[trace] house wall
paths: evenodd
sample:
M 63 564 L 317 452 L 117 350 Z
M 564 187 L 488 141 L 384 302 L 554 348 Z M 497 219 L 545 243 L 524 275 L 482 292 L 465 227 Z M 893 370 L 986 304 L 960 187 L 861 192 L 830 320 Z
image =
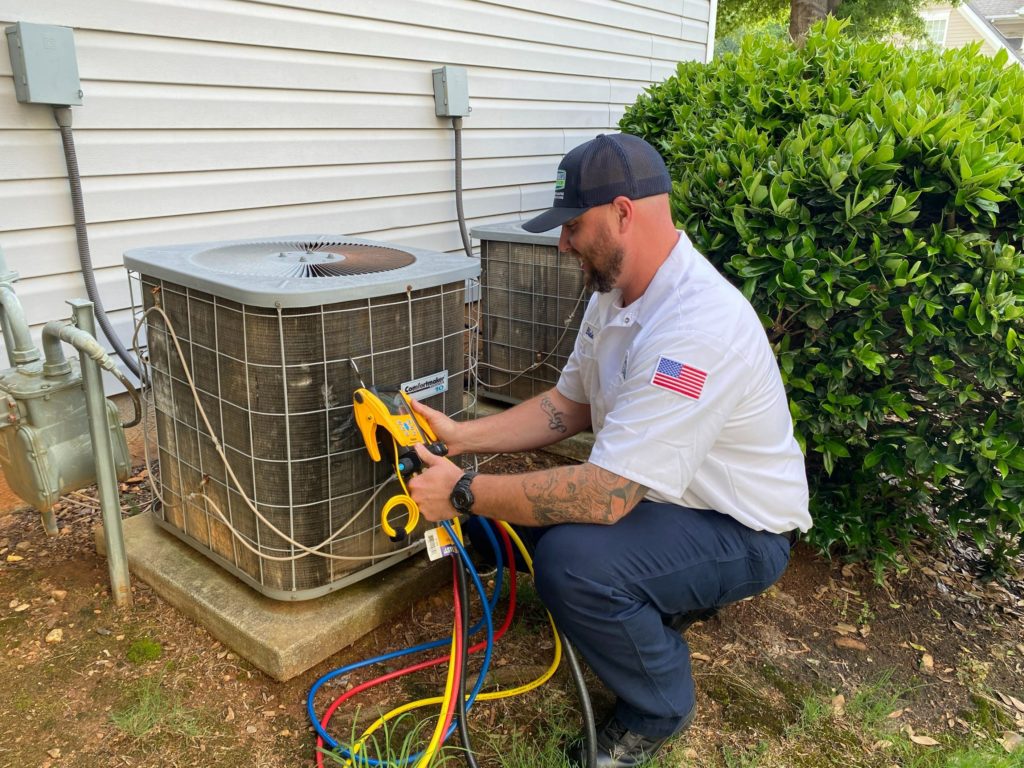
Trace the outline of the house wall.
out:
M 948 21 L 944 43 L 945 48 L 956 48 L 975 43 L 981 43 L 981 52 L 992 57 L 1003 46 L 998 36 L 989 30 L 978 14 L 977 10 L 968 8 L 963 5 L 953 6 L 948 3 L 938 3 L 921 8 L 921 16 L 926 20 L 943 18 Z M 992 19 L 992 24 L 1006 38 L 1024 37 L 1024 19 L 997 19 Z M 1018 58 L 1011 55 L 1008 66 L 1021 63 Z M 970 18 L 972 13 L 975 17 L 975 23 Z
M 462 248 L 455 217 L 453 139 L 450 121 L 434 116 L 431 69 L 446 63 L 467 67 L 472 114 L 463 121 L 465 208 L 470 226 L 525 216 L 550 204 L 553 174 L 562 153 L 598 133 L 613 130 L 624 109 L 644 87 L 673 73 L 677 60 L 704 59 L 715 2 L 700 0 L 351 0 L 198 0 L 184 3 L 167 0 L 0 0 L 0 27 L 21 21 L 73 27 L 85 103 L 72 111 L 93 260 L 102 300 L 126 344 L 131 336 L 129 286 L 121 255 L 129 247 L 303 233 L 347 234 L 444 251 Z M 65 300 L 84 296 L 60 137 L 48 106 L 17 104 L 5 36 L 0 35 L 0 243 L 10 267 L 22 275 L 16 289 L 37 337 L 43 322 L 70 315 Z
M 978 42 L 981 42 L 981 50 L 985 55 L 992 56 L 997 52 L 995 47 L 983 38 L 969 21 L 962 15 L 958 9 L 954 8 L 950 13 L 949 24 L 947 30 L 946 47 L 955 48 Z

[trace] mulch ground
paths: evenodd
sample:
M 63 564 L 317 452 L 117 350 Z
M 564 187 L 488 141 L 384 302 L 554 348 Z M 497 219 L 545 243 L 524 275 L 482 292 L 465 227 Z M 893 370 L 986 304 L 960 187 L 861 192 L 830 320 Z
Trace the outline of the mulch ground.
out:
M 305 717 L 305 696 L 312 682 L 332 668 L 449 633 L 451 595 L 427 595 L 406 615 L 300 677 L 282 684 L 266 677 L 135 579 L 133 609 L 119 612 L 110 602 L 106 564 L 95 552 L 93 529 L 100 517 L 95 491 L 66 496 L 58 515 L 61 535 L 47 539 L 34 511 L 22 507 L 0 520 L 0 766 L 103 768 L 111 766 L 245 766 L 279 768 L 313 765 L 313 738 Z M 679 765 L 725 766 L 727 755 L 751 749 L 793 723 L 806 696 L 824 696 L 840 715 L 845 701 L 880 681 L 901 693 L 899 706 L 889 713 L 893 726 L 927 745 L 930 738 L 1024 734 L 1024 568 L 1002 581 L 983 581 L 975 576 L 969 549 L 937 556 L 922 550 L 880 582 L 862 566 L 826 560 L 799 544 L 784 578 L 765 594 L 735 605 L 688 631 L 699 692 L 699 717 L 689 734 L 672 749 Z M 556 690 L 477 706 L 471 720 L 498 745 L 536 738 L 553 716 L 574 717 L 573 694 L 561 673 L 552 684 Z M 508 685 L 546 668 L 552 648 L 539 604 L 526 587 L 522 614 L 500 645 L 493 662 L 496 679 Z M 359 714 L 442 692 L 445 672 L 438 670 L 377 690 Z M 520 471 L 561 462 L 545 453 L 495 459 L 486 471 Z M 121 491 L 126 515 L 146 509 L 150 496 L 140 471 Z M 333 681 L 324 697 L 336 694 L 377 673 L 370 671 Z M 355 708 L 338 713 L 339 734 L 349 734 Z M 595 681 L 594 696 L 598 711 L 611 700 Z M 981 704 L 1000 727 L 978 721 Z M 485 754 L 481 766 L 498 766 L 498 760 Z

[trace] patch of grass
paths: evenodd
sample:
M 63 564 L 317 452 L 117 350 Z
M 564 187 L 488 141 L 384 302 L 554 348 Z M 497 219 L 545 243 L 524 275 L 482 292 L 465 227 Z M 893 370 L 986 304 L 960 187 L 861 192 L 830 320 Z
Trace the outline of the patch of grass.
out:
M 965 752 L 957 752 L 950 756 L 942 768 L 1022 768 L 1024 764 L 1024 751 L 1018 749 L 1012 754 L 1007 754 L 997 747 L 970 750 Z
M 353 721 L 348 738 L 343 745 L 347 750 L 350 746 L 355 754 L 378 760 L 387 765 L 404 765 L 430 741 L 435 723 L 408 712 L 390 721 L 385 721 L 378 729 L 361 741 L 365 729 Z M 449 746 L 436 754 L 429 763 L 430 767 L 462 762 L 461 750 Z M 350 764 L 349 758 L 342 753 L 324 749 L 322 753 L 327 764 Z
M 975 693 L 970 696 L 974 708 L 962 714 L 963 719 L 988 734 L 995 735 L 1006 730 L 1014 730 L 1015 724 L 1014 719 L 992 702 L 988 697 Z
M 803 703 L 799 724 L 790 729 L 776 748 L 768 751 L 772 760 L 752 763 L 753 754 L 740 755 L 746 762 L 736 762 L 737 756 L 726 756 L 726 766 L 784 766 L 788 768 L 812 768 L 860 766 L 867 768 L 888 768 L 893 765 L 902 768 L 1024 768 L 1024 750 L 1008 756 L 993 737 L 1003 730 L 997 718 L 989 737 L 981 741 L 965 740 L 962 735 L 936 734 L 937 746 L 915 745 L 905 733 L 900 732 L 888 715 L 913 697 L 915 688 L 896 684 L 891 672 L 886 672 L 851 696 L 843 715 L 837 715 L 828 696 L 817 694 L 808 696 Z M 975 697 L 975 704 L 988 704 L 984 698 Z M 988 707 L 978 711 L 987 712 L 994 708 Z
M 552 768 L 564 768 L 568 764 L 561 745 L 550 738 L 550 731 L 548 737 L 538 741 L 534 735 L 523 736 L 517 733 L 503 739 L 500 746 L 501 764 L 502 768 L 531 768 L 535 766 L 548 766 Z
M 718 671 L 701 675 L 704 689 L 722 708 L 723 717 L 732 729 L 742 731 L 747 730 L 765 735 L 780 736 L 798 719 L 795 709 L 784 699 L 779 702 L 780 694 L 772 687 L 758 687 L 756 675 L 751 679 L 729 671 Z
M 35 702 L 34 698 L 24 691 L 17 691 L 10 700 L 13 711 L 20 713 L 26 713 L 31 711 Z
M 801 703 L 799 721 L 799 728 L 808 731 L 814 730 L 823 722 L 831 719 L 833 715 L 832 706 L 820 694 L 810 694 Z
M 886 721 L 889 714 L 900 708 L 900 704 L 912 698 L 914 687 L 898 685 L 894 680 L 892 669 L 881 673 L 875 680 L 856 691 L 850 699 L 846 706 L 847 713 L 864 727 L 873 730 L 878 730 Z
M 140 739 L 156 731 L 170 734 L 180 737 L 195 739 L 206 735 L 208 729 L 202 725 L 200 718 L 196 712 L 185 707 L 175 698 L 164 693 L 159 680 L 152 678 L 145 678 L 139 682 L 131 694 L 130 701 L 127 705 L 112 712 L 111 719 L 117 728 L 134 739 Z
M 952 739 L 946 739 L 942 745 L 937 747 L 923 747 L 912 744 L 908 739 L 900 738 L 894 741 L 892 757 L 895 763 L 904 768 L 1024 768 L 1024 752 L 1018 750 L 1013 754 L 1007 754 L 1000 745 L 991 742 L 970 744 L 965 745 L 957 743 Z
M 734 749 L 727 746 L 723 748 L 723 757 L 725 762 L 726 768 L 757 768 L 762 764 L 761 762 L 769 747 L 769 743 L 765 741 L 760 741 L 756 746 L 745 749 Z
M 499 765 L 503 768 L 566 768 L 568 764 L 565 754 L 565 747 L 580 735 L 583 726 L 578 703 L 574 694 L 557 686 L 543 686 L 534 693 L 540 698 L 523 704 L 538 716 L 533 721 L 532 727 L 513 729 L 500 728 L 498 732 L 486 731 L 474 732 L 474 749 L 481 765 Z
M 793 675 L 770 663 L 764 663 L 758 669 L 759 674 L 784 697 L 787 703 L 796 710 L 800 710 L 811 691 L 809 686 L 802 684 L 795 679 Z
M 163 651 L 162 645 L 158 642 L 146 637 L 135 640 L 131 643 L 126 654 L 128 660 L 133 663 L 140 664 L 156 660 L 162 655 Z

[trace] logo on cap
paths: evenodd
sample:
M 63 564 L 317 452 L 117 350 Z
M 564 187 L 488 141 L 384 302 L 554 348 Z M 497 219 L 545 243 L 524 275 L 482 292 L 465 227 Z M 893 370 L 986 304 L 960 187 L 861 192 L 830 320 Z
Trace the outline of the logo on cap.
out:
M 557 171 L 555 186 L 555 193 L 554 198 L 557 200 L 562 199 L 564 195 L 564 191 L 566 184 L 566 171 L 561 169 Z

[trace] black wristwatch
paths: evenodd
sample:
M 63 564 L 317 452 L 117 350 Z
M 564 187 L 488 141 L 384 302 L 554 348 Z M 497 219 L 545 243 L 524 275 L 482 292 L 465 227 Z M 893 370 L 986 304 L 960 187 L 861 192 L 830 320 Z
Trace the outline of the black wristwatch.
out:
M 477 472 L 471 470 L 464 473 L 456 483 L 450 495 L 450 503 L 457 512 L 461 514 L 467 514 L 471 513 L 475 499 L 470 487 L 473 479 L 477 476 Z

